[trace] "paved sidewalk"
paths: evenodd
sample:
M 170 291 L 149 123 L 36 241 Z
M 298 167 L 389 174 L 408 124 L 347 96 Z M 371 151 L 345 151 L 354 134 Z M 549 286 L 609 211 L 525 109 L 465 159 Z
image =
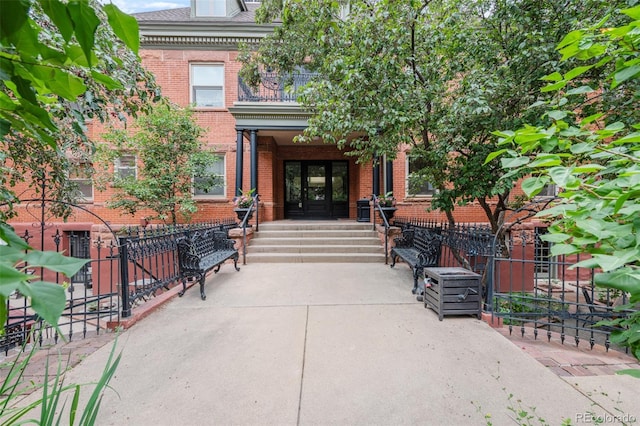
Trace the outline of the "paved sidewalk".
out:
M 591 423 L 598 417 L 613 425 L 640 419 L 640 382 L 634 378 L 610 374 L 617 368 L 637 364 L 625 354 L 595 352 L 573 353 L 569 344 L 558 348 L 548 342 L 506 337 L 475 317 L 446 317 L 442 322 L 411 295 L 411 270 L 401 264 L 392 269 L 382 264 L 249 264 L 237 272 L 227 265 L 207 280 L 207 301 L 201 301 L 197 289 L 191 289 L 181 298 L 175 298 L 118 337 L 118 346 L 124 353 L 110 390 L 104 396 L 98 424 L 167 425 L 397 425 L 407 424 L 452 425 L 505 424 L 513 424 L 514 411 L 522 409 L 534 415 L 534 425 L 539 417 L 554 425 L 570 418 L 572 424 Z M 67 383 L 86 383 L 98 378 L 112 347 L 108 343 L 85 358 L 67 374 Z M 611 369 L 590 368 L 591 375 L 563 375 L 566 366 L 596 365 L 594 359 Z

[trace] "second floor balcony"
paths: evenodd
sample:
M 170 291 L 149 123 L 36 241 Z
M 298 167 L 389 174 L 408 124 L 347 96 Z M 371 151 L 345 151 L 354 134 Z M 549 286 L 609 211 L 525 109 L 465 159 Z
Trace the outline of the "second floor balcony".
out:
M 313 73 L 297 73 L 290 75 L 280 75 L 274 72 L 264 72 L 260 74 L 261 80 L 260 84 L 256 88 L 251 87 L 238 76 L 238 102 L 282 102 L 297 103 L 298 89 L 306 84 L 317 74 Z

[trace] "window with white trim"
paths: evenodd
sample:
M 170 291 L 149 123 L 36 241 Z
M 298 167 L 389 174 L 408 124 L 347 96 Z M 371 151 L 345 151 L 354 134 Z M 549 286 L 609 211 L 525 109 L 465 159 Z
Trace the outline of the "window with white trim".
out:
M 195 10 L 195 17 L 226 17 L 226 0 L 194 0 Z
M 114 167 L 114 172 L 116 176 L 121 179 L 132 177 L 133 179 L 137 179 L 137 160 L 135 155 L 122 155 L 115 160 Z
M 194 184 L 193 192 L 196 197 L 214 197 L 221 198 L 226 195 L 226 176 L 225 155 L 219 155 L 214 162 L 208 165 L 206 170 L 207 176 L 194 176 L 193 180 Z
M 198 107 L 224 107 L 224 64 L 191 64 L 191 103 Z
M 81 201 L 92 201 L 94 196 L 93 191 L 93 185 L 90 172 L 91 166 L 86 163 L 71 163 L 68 176 L 70 181 L 75 185 L 79 192 L 81 197 Z
M 435 193 L 435 189 L 431 183 L 420 173 L 427 165 L 424 159 L 413 157 L 408 153 L 407 155 L 406 168 L 406 192 L 408 196 L 431 196 Z

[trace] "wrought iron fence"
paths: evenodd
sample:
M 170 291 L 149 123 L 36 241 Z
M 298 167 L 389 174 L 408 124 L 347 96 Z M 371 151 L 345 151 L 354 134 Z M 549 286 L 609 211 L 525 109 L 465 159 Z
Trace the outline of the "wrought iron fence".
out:
M 506 235 L 504 243 L 507 248 L 508 257 L 496 255 L 493 267 L 492 299 L 487 301 L 488 310 L 501 317 L 511 332 L 518 330 L 521 334 L 532 333 L 536 339 L 541 332 L 549 339 L 557 335 L 563 343 L 567 340 L 571 340 L 577 345 L 586 340 L 592 348 L 596 343 L 604 345 L 607 349 L 611 346 L 610 335 L 613 328 L 597 324 L 601 321 L 628 316 L 632 311 L 615 309 L 629 302 L 627 294 L 615 290 L 596 287 L 594 281 L 594 270 L 584 268 L 573 268 L 574 264 L 582 260 L 581 256 L 551 256 L 551 244 L 539 238 L 547 231 L 545 227 L 525 227 L 513 230 Z
M 4 326 L 5 333 L 0 338 L 0 350 L 7 354 L 10 349 L 19 347 L 33 335 L 42 336 L 34 345 L 57 344 L 62 334 L 67 340 L 86 337 L 116 327 L 121 320 L 131 315 L 132 310 L 164 291 L 182 282 L 177 261 L 176 237 L 200 230 L 213 228 L 227 231 L 238 226 L 233 218 L 189 225 L 136 227 L 124 228 L 117 233 L 112 230 L 110 225 L 82 206 L 67 205 L 78 213 L 68 223 L 58 222 L 48 216 L 45 204 L 54 200 L 23 200 L 20 207 L 25 211 L 36 210 L 31 215 L 33 222 L 14 223 L 15 231 L 32 247 L 39 250 L 52 251 L 90 260 L 78 273 L 70 277 L 41 268 L 29 268 L 29 264 L 17 265 L 22 269 L 43 279 L 64 286 L 67 302 L 59 322 L 57 331 L 37 316 L 26 297 L 16 292 L 7 298 L 7 320 Z M 95 225 L 89 218 L 99 220 L 100 225 Z M 42 333 L 29 333 L 41 329 Z
M 280 75 L 274 72 L 262 72 L 260 75 L 260 84 L 256 87 L 251 87 L 239 77 L 238 80 L 238 100 L 250 102 L 297 102 L 298 94 L 298 89 L 307 84 L 317 74 L 313 73 L 300 73 Z
M 178 265 L 177 238 L 198 231 L 213 229 L 227 231 L 238 226 L 233 218 L 214 221 L 194 224 L 148 227 L 133 227 L 125 229 L 118 238 L 121 249 L 120 260 L 120 267 L 122 307 L 122 317 L 130 317 L 132 309 L 160 293 L 180 283 L 182 279 Z
M 50 282 L 57 283 L 65 287 L 66 305 L 58 324 L 59 331 L 69 341 L 77 337 L 84 338 L 88 335 L 101 333 L 112 323 L 117 323 L 120 318 L 120 299 L 118 293 L 118 277 L 119 249 L 113 240 L 106 240 L 99 236 L 93 239 L 87 231 L 71 231 L 43 229 L 44 250 L 50 250 L 67 254 L 72 253 L 78 257 L 91 259 L 82 270 L 72 277 L 68 277 L 40 268 L 29 268 L 29 265 L 22 265 L 28 274 L 37 275 Z M 12 348 L 21 346 L 30 336 L 30 331 L 42 330 L 42 333 L 33 333 L 41 339 L 35 344 L 57 344 L 61 336 L 58 332 L 39 318 L 30 305 L 29 300 L 18 292 L 14 292 L 7 299 L 7 318 L 4 335 L 0 337 L 0 349 L 6 353 Z M 33 241 L 38 236 L 38 232 L 26 230 L 19 234 L 28 243 L 39 248 Z
M 402 227 L 422 227 L 439 232 L 442 237 L 442 251 L 440 267 L 457 266 L 467 268 L 483 275 L 484 310 L 501 319 L 511 332 L 517 331 L 524 335 L 531 332 L 536 339 L 542 333 L 550 340 L 557 335 L 562 343 L 569 340 L 577 345 L 586 340 L 592 348 L 595 344 L 611 347 L 610 335 L 613 329 L 598 322 L 628 316 L 632 311 L 616 308 L 628 303 L 628 296 L 622 292 L 596 287 L 594 281 L 594 270 L 571 267 L 581 260 L 581 256 L 551 256 L 551 244 L 541 239 L 547 228 L 527 224 L 515 226 L 508 230 L 499 241 L 487 226 L 471 224 L 458 224 L 453 226 L 443 223 L 397 217 L 393 224 Z

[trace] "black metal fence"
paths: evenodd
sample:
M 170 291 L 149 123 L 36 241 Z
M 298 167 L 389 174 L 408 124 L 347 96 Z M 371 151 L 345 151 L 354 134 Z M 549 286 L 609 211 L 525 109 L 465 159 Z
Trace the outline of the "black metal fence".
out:
M 233 218 L 203 223 L 174 226 L 156 226 L 123 228 L 116 234 L 105 221 L 97 226 L 90 222 L 51 223 L 44 219 L 16 227 L 16 232 L 33 247 L 40 250 L 53 251 L 91 260 L 72 278 L 40 268 L 31 268 L 27 265 L 17 265 L 22 269 L 47 281 L 57 283 L 65 287 L 67 298 L 66 306 L 58 324 L 60 332 L 68 340 L 101 333 L 108 329 L 115 328 L 122 319 L 132 315 L 132 310 L 181 282 L 180 272 L 178 268 L 176 238 L 196 231 L 214 228 L 227 231 L 238 226 Z M 35 344 L 57 344 L 61 334 L 39 318 L 31 306 L 28 299 L 16 292 L 7 299 L 7 321 L 4 327 L 5 333 L 0 338 L 0 351 L 7 353 L 12 348 L 21 346 L 31 336 L 30 332 L 41 329 L 43 333 L 33 333 L 42 337 Z
M 133 308 L 181 282 L 181 276 L 178 265 L 177 238 L 198 231 L 204 231 L 212 229 L 227 231 L 238 226 L 233 218 L 195 224 L 153 227 L 134 227 L 125 229 L 119 237 L 120 257 L 120 274 L 122 286 L 122 317 L 129 317 Z
M 249 102 L 297 102 L 297 93 L 299 88 L 307 84 L 317 74 L 311 73 L 298 73 L 291 75 L 282 75 L 272 72 L 264 72 L 260 74 L 261 80 L 260 84 L 256 88 L 251 87 L 239 77 L 238 80 L 238 100 Z
M 597 324 L 602 321 L 626 316 L 631 312 L 616 308 L 628 302 L 628 296 L 622 292 L 596 287 L 594 281 L 594 270 L 572 267 L 581 260 L 580 256 L 552 256 L 550 243 L 541 239 L 547 228 L 526 224 L 511 228 L 499 241 L 487 226 L 472 224 L 459 224 L 452 226 L 442 223 L 397 217 L 394 222 L 396 226 L 424 227 L 441 234 L 442 244 L 441 267 L 455 266 L 467 268 L 482 275 L 484 298 L 484 310 L 501 319 L 511 332 L 517 331 L 524 335 L 530 333 L 536 338 L 543 333 L 549 340 L 557 336 L 563 344 L 568 339 L 577 345 L 586 340 L 592 348 L 597 342 L 609 349 L 612 327 Z
M 65 287 L 66 305 L 58 324 L 60 331 L 66 339 L 83 338 L 91 334 L 98 334 L 107 328 L 109 323 L 119 322 L 121 304 L 118 292 L 118 279 L 119 249 L 113 240 L 104 240 L 100 235 L 93 239 L 88 231 L 65 231 L 56 229 L 42 240 L 45 244 L 44 249 L 91 259 L 79 272 L 72 277 L 68 277 L 39 268 L 29 268 L 29 265 L 22 265 L 28 274 L 38 275 L 48 281 L 57 283 Z M 32 334 L 40 336 L 40 341 L 35 343 L 40 345 L 57 343 L 61 335 L 39 318 L 30 305 L 29 300 L 19 293 L 14 291 L 7 299 L 7 318 L 4 335 L 0 336 L 0 350 L 5 352 L 14 347 L 18 347 L 28 339 L 31 331 L 41 330 L 43 332 Z M 20 236 L 33 246 L 40 248 L 33 240 L 40 235 L 25 229 Z

